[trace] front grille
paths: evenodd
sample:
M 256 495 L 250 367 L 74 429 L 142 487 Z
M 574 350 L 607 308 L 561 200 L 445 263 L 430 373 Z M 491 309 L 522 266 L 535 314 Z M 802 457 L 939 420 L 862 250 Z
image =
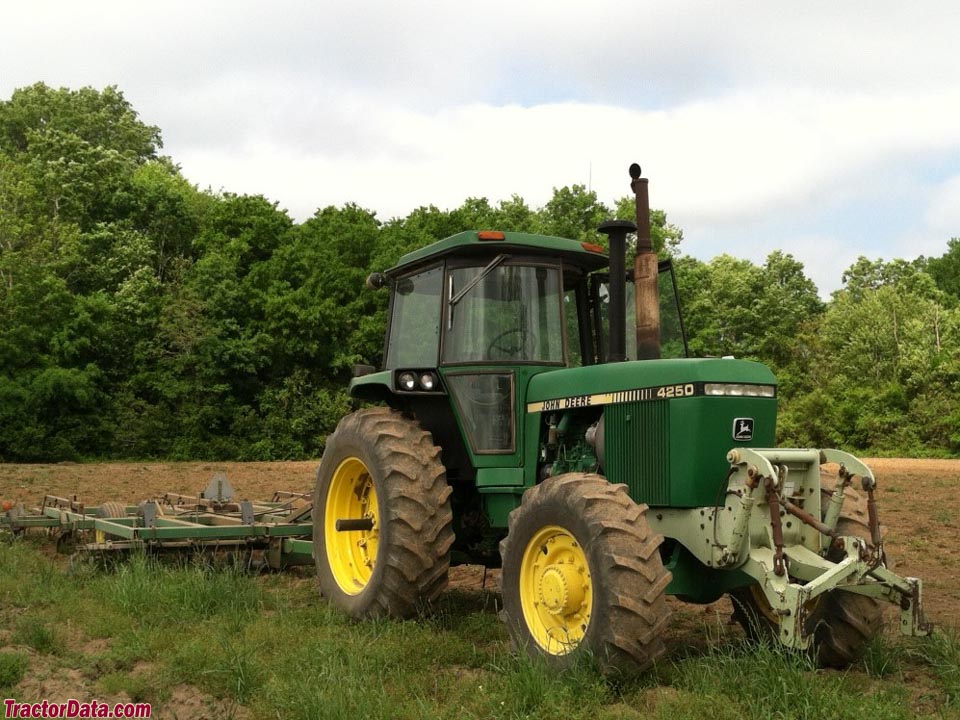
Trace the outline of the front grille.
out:
M 668 417 L 668 400 L 607 405 L 604 409 L 604 473 L 611 482 L 624 483 L 628 486 L 631 497 L 638 502 L 654 505 L 666 505 L 670 504 L 669 487 L 670 471 Z

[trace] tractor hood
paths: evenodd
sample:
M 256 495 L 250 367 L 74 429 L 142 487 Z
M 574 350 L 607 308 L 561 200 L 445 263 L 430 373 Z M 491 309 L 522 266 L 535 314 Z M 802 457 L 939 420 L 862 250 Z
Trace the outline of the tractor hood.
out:
M 543 403 L 543 407 L 528 407 L 528 412 L 543 409 L 561 409 L 595 404 L 590 401 L 594 395 L 635 390 L 668 388 L 679 385 L 714 383 L 731 383 L 753 385 L 776 385 L 776 378 L 769 368 L 760 363 L 742 360 L 712 358 L 708 359 L 680 359 L 635 361 L 562 369 L 540 373 L 532 378 L 528 386 L 526 402 L 530 405 Z M 560 401 L 557 406 L 549 401 Z

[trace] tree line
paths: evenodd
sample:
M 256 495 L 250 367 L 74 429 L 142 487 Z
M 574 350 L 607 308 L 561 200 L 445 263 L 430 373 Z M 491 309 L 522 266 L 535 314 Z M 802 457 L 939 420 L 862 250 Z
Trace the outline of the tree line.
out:
M 55 89 L 39 84 L 17 90 L 0 104 L 0 461 L 51 461 L 86 459 L 293 459 L 320 455 L 326 435 L 350 406 L 345 391 L 354 363 L 380 364 L 387 296 L 362 290 L 367 273 L 389 267 L 406 252 L 465 229 L 519 230 L 596 241 L 596 225 L 613 216 L 632 218 L 632 197 L 606 205 L 582 185 L 556 189 L 544 207 L 532 208 L 518 195 L 495 204 L 473 197 L 451 211 L 428 205 L 388 221 L 355 204 L 323 208 L 299 225 L 269 198 L 197 190 L 163 154 L 160 129 L 145 124 L 118 89 Z M 654 210 L 653 233 L 658 251 L 674 258 L 692 355 L 731 355 L 767 362 L 780 379 L 779 441 L 782 445 L 843 447 L 859 452 L 910 455 L 958 455 L 960 446 L 960 239 L 951 239 L 941 257 L 885 261 L 861 258 L 843 274 L 843 287 L 825 304 L 795 257 L 773 251 L 762 265 L 724 255 L 705 262 L 682 253 L 682 231 Z

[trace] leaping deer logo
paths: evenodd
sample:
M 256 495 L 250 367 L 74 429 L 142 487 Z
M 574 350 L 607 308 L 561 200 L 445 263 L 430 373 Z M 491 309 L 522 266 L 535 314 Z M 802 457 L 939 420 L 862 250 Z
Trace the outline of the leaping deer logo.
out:
M 751 440 L 753 435 L 754 422 L 752 418 L 736 418 L 734 421 L 734 426 L 733 439 L 740 441 Z

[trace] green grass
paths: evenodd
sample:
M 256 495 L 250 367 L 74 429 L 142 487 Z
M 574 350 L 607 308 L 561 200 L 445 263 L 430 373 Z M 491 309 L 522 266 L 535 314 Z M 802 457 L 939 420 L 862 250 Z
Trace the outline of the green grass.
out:
M 2 651 L 0 654 L 0 690 L 4 690 L 8 692 L 18 683 L 22 680 L 25 675 L 28 665 L 28 660 L 26 655 L 21 652 L 16 652 Z
M 894 644 L 885 636 L 880 636 L 873 639 L 867 648 L 862 661 L 864 671 L 872 678 L 897 678 L 901 676 L 904 665 L 903 656 L 903 646 L 899 644 Z
M 24 614 L 16 623 L 11 639 L 14 644 L 30 647 L 39 653 L 50 654 L 58 654 L 62 649 L 62 642 L 55 627 L 41 614 Z
M 960 711 L 960 637 L 954 629 L 941 629 L 934 632 L 933 636 L 921 643 L 915 643 L 907 652 L 910 656 L 931 669 L 936 677 L 944 695 L 944 706 Z
M 176 686 L 188 684 L 253 718 L 402 720 L 472 718 L 595 720 L 634 718 L 737 720 L 744 718 L 900 720 L 915 717 L 960 717 L 960 643 L 955 633 L 941 633 L 923 642 L 884 636 L 873 642 L 860 666 L 845 672 L 815 670 L 806 655 L 746 645 L 717 618 L 697 612 L 677 613 L 675 650 L 637 681 L 613 683 L 601 677 L 589 661 L 562 674 L 511 650 L 498 615 L 499 599 L 491 593 L 446 592 L 433 614 L 415 621 L 352 622 L 317 598 L 313 579 L 305 574 L 250 576 L 200 563 L 162 564 L 142 556 L 105 570 L 81 565 L 69 570 L 62 560 L 47 557 L 30 541 L 0 549 L 0 621 L 8 630 L 6 648 L 0 647 L 0 688 L 12 688 L 30 673 L 31 664 L 53 656 L 58 667 L 77 668 L 88 678 L 93 692 L 106 696 L 122 693 L 162 708 Z
M 103 600 L 125 614 L 140 617 L 144 624 L 158 627 L 167 625 L 171 622 L 193 622 L 215 617 L 242 622 L 264 608 L 265 599 L 255 583 L 236 569 L 218 569 L 202 564 L 165 565 L 140 555 L 131 558 L 129 563 L 117 566 L 112 576 L 97 585 Z
M 666 680 L 681 693 L 675 701 L 665 703 L 660 710 L 661 717 L 684 717 L 685 713 L 699 707 L 703 698 L 711 698 L 713 718 L 750 718 L 765 717 L 807 719 L 829 718 L 839 720 L 867 717 L 898 718 L 908 719 L 916 715 L 904 704 L 905 690 L 895 684 L 875 686 L 870 693 L 863 693 L 864 679 L 856 674 L 817 671 L 807 653 L 785 651 L 772 646 L 749 646 L 741 641 L 711 648 L 707 653 L 678 662 L 667 673 Z

